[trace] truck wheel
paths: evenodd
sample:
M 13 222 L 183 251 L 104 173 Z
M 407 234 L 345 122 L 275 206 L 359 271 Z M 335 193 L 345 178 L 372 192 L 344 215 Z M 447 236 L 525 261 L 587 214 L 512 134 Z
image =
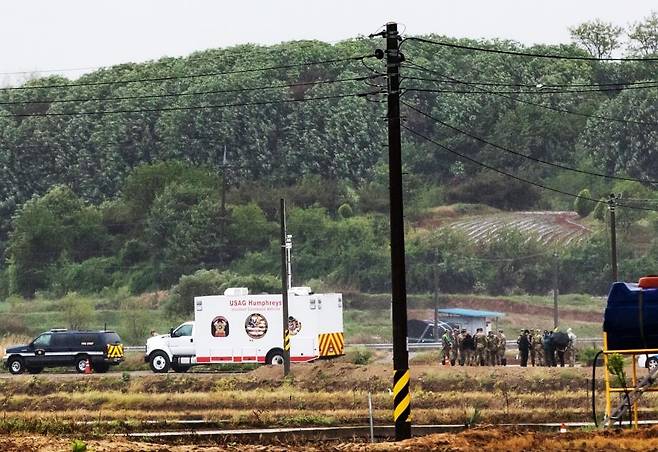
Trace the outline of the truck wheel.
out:
M 20 357 L 14 357 L 9 360 L 8 365 L 10 373 L 16 375 L 23 373 L 25 371 L 25 367 L 23 361 Z
M 283 350 L 279 349 L 272 349 L 266 356 L 266 364 L 275 365 L 283 365 L 284 361 Z
M 89 358 L 85 356 L 77 356 L 75 362 L 75 368 L 78 373 L 85 373 L 87 365 L 90 364 L 88 361 Z
M 175 371 L 173 372 L 179 373 L 183 373 L 187 372 L 190 368 L 192 366 L 178 364 L 176 363 L 171 363 L 171 369 Z
M 648 359 L 646 366 L 650 371 L 654 370 L 657 366 L 658 368 L 658 360 L 656 357 L 652 357 Z
M 166 373 L 169 371 L 171 364 L 169 358 L 166 353 L 161 351 L 157 351 L 152 354 L 150 358 L 150 366 L 151 370 L 155 373 Z

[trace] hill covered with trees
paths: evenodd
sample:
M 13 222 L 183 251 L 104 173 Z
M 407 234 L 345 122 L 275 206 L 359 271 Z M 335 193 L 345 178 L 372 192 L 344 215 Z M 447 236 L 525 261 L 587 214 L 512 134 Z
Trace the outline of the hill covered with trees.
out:
M 217 285 L 250 277 L 251 286 L 270 288 L 277 270 L 277 209 L 280 196 L 291 202 L 290 228 L 295 237 L 295 271 L 300 282 L 314 280 L 370 292 L 388 289 L 387 174 L 383 64 L 371 56 L 382 43 L 375 39 L 355 39 L 332 45 L 313 41 L 293 42 L 267 47 L 248 45 L 204 51 L 185 57 L 101 69 L 73 81 L 60 77 L 41 78 L 0 90 L 0 233 L 6 263 L 2 277 L 4 294 L 92 292 L 127 286 L 134 292 L 171 287 L 184 275 L 211 270 L 216 273 L 199 276 Z M 403 42 L 403 124 L 455 152 L 408 132 L 404 135 L 405 199 L 409 225 L 409 283 L 411 291 L 431 290 L 437 273 L 443 291 L 525 292 L 542 293 L 550 288 L 552 260 L 515 261 L 513 257 L 554 252 L 509 230 L 485 245 L 474 244 L 456 230 L 415 231 L 413 225 L 431 208 L 445 204 L 483 204 L 503 210 L 574 210 L 574 198 L 523 181 L 576 194 L 587 188 L 593 201 L 618 191 L 629 201 L 618 211 L 623 231 L 631 238 L 636 227 L 650 240 L 620 242 L 624 275 L 655 267 L 652 239 L 655 225 L 653 183 L 658 167 L 658 84 L 655 61 L 601 61 L 526 57 L 464 49 L 470 47 L 587 58 L 587 30 L 580 30 L 579 44 L 526 47 L 511 41 L 472 41 L 425 35 L 426 40 L 456 45 L 460 48 L 410 40 Z M 602 232 L 560 251 L 564 290 L 599 293 L 606 288 L 607 243 Z M 590 208 L 580 205 L 575 210 L 600 219 L 595 229 L 603 230 L 606 212 L 590 200 Z M 649 55 L 657 50 L 649 43 L 628 55 Z M 222 187 L 226 188 L 228 208 L 222 209 Z M 637 179 L 616 181 L 596 174 Z M 598 57 L 616 50 L 612 43 Z

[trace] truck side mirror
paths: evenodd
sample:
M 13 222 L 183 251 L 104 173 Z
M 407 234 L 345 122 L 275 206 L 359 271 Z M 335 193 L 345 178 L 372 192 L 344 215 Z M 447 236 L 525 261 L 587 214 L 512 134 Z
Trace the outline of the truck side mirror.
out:
M 173 337 L 173 333 L 174 329 L 172 328 L 170 328 L 169 333 L 169 335 Z

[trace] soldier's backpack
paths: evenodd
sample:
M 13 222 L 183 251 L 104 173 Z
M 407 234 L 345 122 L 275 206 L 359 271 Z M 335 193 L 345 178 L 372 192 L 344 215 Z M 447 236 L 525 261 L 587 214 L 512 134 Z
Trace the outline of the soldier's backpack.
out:
M 554 332 L 552 335 L 552 343 L 555 348 L 560 349 L 565 349 L 569 346 L 570 339 L 567 333 L 563 332 Z

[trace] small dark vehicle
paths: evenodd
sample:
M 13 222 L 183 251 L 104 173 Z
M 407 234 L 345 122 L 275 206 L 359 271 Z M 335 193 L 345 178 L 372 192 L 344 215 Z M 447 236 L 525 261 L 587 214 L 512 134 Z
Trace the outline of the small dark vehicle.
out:
M 79 373 L 84 373 L 89 363 L 95 372 L 103 373 L 108 371 L 111 365 L 116 365 L 124 360 L 123 344 L 118 334 L 112 331 L 72 331 L 55 329 L 41 334 L 28 344 L 8 348 L 3 358 L 4 364 L 12 374 L 20 374 L 27 370 L 30 373 L 35 374 L 39 373 L 46 367 L 74 366 Z

